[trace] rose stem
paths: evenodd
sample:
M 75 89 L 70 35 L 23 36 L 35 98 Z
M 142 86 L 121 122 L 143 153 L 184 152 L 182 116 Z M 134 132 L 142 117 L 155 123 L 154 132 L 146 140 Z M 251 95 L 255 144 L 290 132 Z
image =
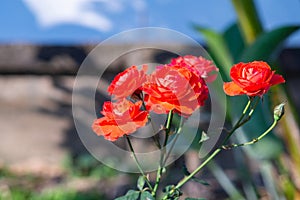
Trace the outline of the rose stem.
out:
M 163 172 L 164 164 L 163 159 L 164 161 L 164 156 L 166 153 L 166 146 L 168 141 L 168 137 L 170 132 L 171 126 L 173 115 L 173 110 L 170 110 L 168 114 L 168 119 L 167 117 L 165 136 L 164 142 L 161 150 L 160 163 L 157 171 L 156 180 L 152 193 L 152 196 L 155 197 L 156 197 L 156 193 L 158 188 L 159 183 L 160 183 L 162 172 Z
M 153 189 L 147 177 L 143 171 L 139 162 L 136 156 L 131 142 L 129 137 L 126 134 L 125 136 L 126 138 L 131 151 L 133 157 L 136 163 L 139 170 L 146 182 L 151 191 L 153 190 Z
M 240 127 L 240 124 L 245 116 L 253 100 L 253 98 L 249 98 L 249 99 L 245 107 L 241 116 L 232 129 L 231 129 L 222 143 L 222 145 L 213 152 L 202 164 L 189 175 L 185 177 L 175 186 L 174 190 L 177 189 L 179 189 L 181 187 L 192 178 L 210 161 L 222 150 L 222 146 L 224 146 L 228 141 L 234 132 L 234 131 Z M 167 199 L 168 198 L 168 194 L 167 193 L 163 199 Z M 250 116 L 252 115 L 253 111 L 252 111 Z

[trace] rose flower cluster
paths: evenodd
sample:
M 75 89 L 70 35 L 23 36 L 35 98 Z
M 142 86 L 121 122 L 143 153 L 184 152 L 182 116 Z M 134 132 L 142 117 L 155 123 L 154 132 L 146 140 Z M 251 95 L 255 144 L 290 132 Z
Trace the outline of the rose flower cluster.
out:
M 155 71 L 147 75 L 147 67 L 145 64 L 140 70 L 135 66 L 130 67 L 116 76 L 108 88 L 108 92 L 113 98 L 113 102 L 105 102 L 101 114 L 104 116 L 95 120 L 92 126 L 93 131 L 98 135 L 102 135 L 107 140 L 114 141 L 123 136 L 134 132 L 139 128 L 145 126 L 148 121 L 149 111 L 159 114 L 166 114 L 172 111 L 184 117 L 188 117 L 197 109 L 203 105 L 209 94 L 206 82 L 213 82 L 216 78 L 218 69 L 213 62 L 202 57 L 197 57 L 190 55 L 175 58 L 168 64 L 156 67 Z M 224 83 L 223 89 L 226 94 L 230 96 L 240 95 L 257 96 L 261 97 L 268 91 L 271 86 L 285 82 L 282 76 L 275 74 L 267 63 L 260 61 L 255 61 L 248 63 L 238 63 L 231 68 L 230 75 L 232 82 Z
M 147 66 L 144 64 L 140 70 L 135 66 L 129 68 L 117 75 L 107 89 L 109 94 L 112 95 L 113 102 L 109 101 L 104 103 L 101 113 L 104 116 L 95 120 L 92 126 L 93 131 L 98 135 L 102 135 L 106 140 L 114 141 L 123 136 L 135 132 L 137 129 L 146 125 L 150 111 L 159 114 L 166 114 L 171 111 L 179 114 L 184 117 L 188 117 L 198 108 L 203 105 L 208 96 L 208 88 L 205 81 L 213 81 L 217 75 L 213 72 L 219 69 L 210 61 L 202 57 L 197 57 L 188 55 L 172 59 L 170 63 L 162 66 L 157 66 L 153 73 L 147 75 Z

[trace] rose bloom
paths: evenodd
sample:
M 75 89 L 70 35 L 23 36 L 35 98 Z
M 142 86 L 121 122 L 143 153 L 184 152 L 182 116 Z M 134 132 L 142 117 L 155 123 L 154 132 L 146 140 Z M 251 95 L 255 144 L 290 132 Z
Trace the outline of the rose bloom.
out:
M 141 111 L 140 109 L 142 102 L 140 101 L 133 103 L 125 99 L 124 99 L 116 103 L 108 102 L 110 101 L 104 103 L 102 112 L 100 112 L 104 115 L 102 118 L 96 119 L 93 123 L 92 128 L 94 132 L 98 135 L 103 135 L 106 140 L 114 141 L 123 136 L 123 135 L 127 135 L 134 132 L 139 128 L 145 126 L 148 120 L 148 113 L 145 111 Z
M 232 82 L 225 82 L 223 87 L 226 94 L 232 96 L 239 95 L 243 95 L 245 94 L 249 96 L 262 96 L 268 91 L 271 86 L 285 82 L 284 78 L 281 75 L 275 74 L 275 71 L 272 71 L 270 67 L 266 62 L 260 61 L 255 61 L 247 63 L 239 63 L 235 65 L 231 68 L 230 75 Z
M 148 81 L 144 86 L 143 89 L 147 94 L 145 96 L 145 101 L 147 105 L 147 108 L 159 114 L 168 113 L 171 109 L 180 114 L 186 117 L 192 114 L 194 110 L 205 104 L 203 103 L 208 97 L 208 89 L 203 79 L 195 73 L 187 68 L 178 66 L 164 65 L 165 66 L 160 66 L 149 76 Z
M 136 66 L 132 66 L 124 71 L 122 72 L 117 75 L 109 86 L 107 90 L 110 95 L 114 95 L 115 99 L 121 99 L 131 95 L 135 93 L 139 93 L 141 91 L 141 87 L 146 80 L 146 77 L 147 65 L 143 65 L 143 66 L 142 70 L 138 70 Z
M 213 62 L 204 58 L 200 56 L 198 57 L 190 55 L 186 55 L 186 56 L 176 58 L 171 60 L 170 66 L 171 65 L 178 65 L 189 68 L 189 69 L 193 71 L 203 78 L 208 82 L 211 82 L 215 80 L 217 76 L 217 74 L 212 74 L 213 71 L 218 72 L 219 70 L 213 63 Z

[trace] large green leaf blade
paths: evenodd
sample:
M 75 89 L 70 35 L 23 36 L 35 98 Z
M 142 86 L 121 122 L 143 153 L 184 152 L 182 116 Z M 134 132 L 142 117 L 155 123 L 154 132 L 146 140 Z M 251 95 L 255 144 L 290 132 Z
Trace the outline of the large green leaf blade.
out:
M 246 45 L 244 40 L 243 39 L 241 32 L 237 24 L 235 23 L 234 23 L 225 30 L 223 34 L 224 39 L 230 52 L 235 63 L 238 62 L 238 58 L 240 57 L 241 52 L 243 52 Z
M 140 193 L 139 191 L 129 190 L 125 195 L 117 198 L 114 200 L 137 200 L 139 197 Z
M 300 26 L 285 26 L 287 27 L 282 27 L 272 30 L 272 31 L 261 34 L 254 43 L 247 48 L 245 50 L 242 54 L 239 60 L 243 62 L 249 62 L 255 60 L 263 60 L 268 61 L 271 55 L 278 46 L 289 36 L 300 28 Z
M 147 191 L 143 191 L 141 194 L 141 196 L 140 200 L 155 200 L 155 199 L 151 194 L 151 193 Z
M 145 184 L 145 180 L 144 176 L 139 176 L 137 183 L 137 188 L 141 191 L 142 191 Z
M 233 63 L 231 55 L 226 43 L 226 42 L 221 34 L 211 29 L 196 25 L 195 24 L 194 28 L 205 37 L 209 51 L 210 55 L 214 60 L 217 65 L 223 73 L 222 75 L 225 75 L 227 80 L 229 80 L 229 72 L 231 67 Z
M 245 42 L 247 42 L 247 44 L 251 44 L 257 37 L 259 35 L 263 32 L 263 28 L 255 5 L 254 0 L 231 0 L 236 12 L 239 25 L 243 34 Z

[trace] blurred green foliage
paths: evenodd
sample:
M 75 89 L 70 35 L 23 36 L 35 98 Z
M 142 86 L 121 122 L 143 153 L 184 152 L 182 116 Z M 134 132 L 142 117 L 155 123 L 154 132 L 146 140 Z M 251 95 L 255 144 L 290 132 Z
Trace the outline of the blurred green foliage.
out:
M 240 62 L 248 62 L 256 60 L 262 60 L 270 63 L 272 67 L 278 70 L 276 63 L 277 54 L 278 50 L 285 39 L 298 30 L 300 26 L 295 25 L 291 26 L 280 27 L 270 31 L 265 31 L 257 13 L 254 1 L 250 0 L 241 1 L 239 0 L 231 0 L 237 15 L 237 22 L 221 33 L 206 27 L 195 25 L 194 28 L 205 38 L 209 53 L 219 68 L 224 81 L 230 81 L 230 69 L 233 64 Z M 252 160 L 259 165 L 260 174 L 263 178 L 265 188 L 272 199 L 280 199 L 282 198 L 291 199 L 296 191 L 295 184 L 291 178 L 285 174 L 284 184 L 277 184 L 271 171 L 277 171 L 278 166 L 271 163 L 272 160 L 280 160 L 285 151 L 285 145 L 290 154 L 291 159 L 300 175 L 300 148 L 292 138 L 294 133 L 289 124 L 294 122 L 283 120 L 281 122 L 284 132 L 283 137 L 288 138 L 284 141 L 275 134 L 271 134 L 266 138 L 251 147 L 243 148 L 248 156 L 248 160 L 238 155 L 243 152 L 235 152 L 238 163 L 240 174 L 243 174 L 241 181 L 243 185 L 245 196 L 249 199 L 260 199 L 259 189 L 255 185 L 254 176 L 251 171 L 245 169 Z M 256 110 L 252 118 L 250 123 L 240 129 L 237 133 L 236 140 L 240 143 L 251 140 L 267 128 L 272 122 L 272 107 L 277 104 L 288 99 L 289 110 L 287 114 L 291 120 L 295 121 L 299 118 L 296 111 L 292 110 L 294 103 L 284 86 L 275 86 L 269 93 L 269 95 L 265 95 L 261 104 Z M 233 122 L 238 118 L 237 113 L 240 113 L 247 100 L 245 96 L 228 97 L 228 112 L 229 121 Z M 214 88 L 222 93 L 222 88 Z M 277 180 L 283 174 L 277 174 Z
M 113 169 L 101 164 L 101 163 L 89 154 L 84 154 L 74 157 L 68 155 L 63 164 L 65 172 L 62 177 L 58 177 L 57 184 L 43 187 L 49 178 L 41 176 L 38 174 L 16 174 L 4 167 L 0 167 L 0 200 L 103 200 L 108 198 L 103 193 L 92 188 L 86 191 L 76 191 L 75 189 L 66 187 L 59 187 L 60 184 L 64 185 L 64 184 L 75 179 L 82 178 L 100 180 L 104 180 L 103 181 L 116 176 L 117 172 Z
M 105 199 L 101 194 L 94 192 L 96 193 L 89 192 L 87 193 L 79 192 L 71 190 L 57 189 L 45 192 L 40 193 L 34 192 L 31 190 L 27 190 L 23 188 L 13 188 L 11 189 L 5 193 L 0 193 L 0 200 L 98 200 Z
M 69 175 L 76 177 L 91 177 L 95 178 L 100 179 L 110 178 L 115 176 L 119 173 L 114 169 L 109 167 L 101 163 L 91 155 L 89 154 L 82 154 L 75 157 L 70 156 L 70 155 L 66 156 L 65 160 L 63 164 L 65 168 Z

